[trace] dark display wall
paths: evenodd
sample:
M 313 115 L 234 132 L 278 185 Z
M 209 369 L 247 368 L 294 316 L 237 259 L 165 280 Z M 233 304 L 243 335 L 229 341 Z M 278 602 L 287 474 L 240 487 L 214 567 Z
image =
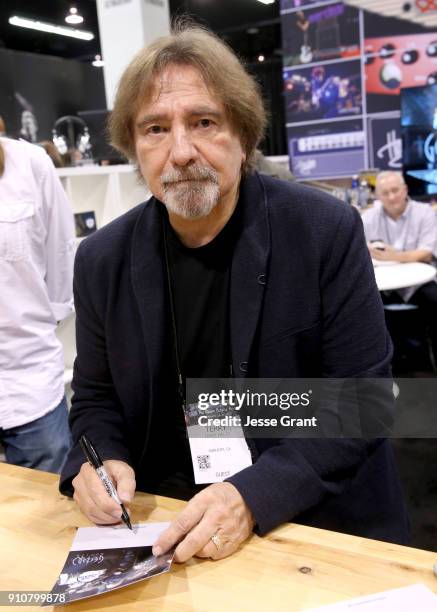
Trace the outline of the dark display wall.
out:
M 287 153 L 286 132 L 284 128 L 285 122 L 285 116 L 283 100 L 283 89 L 282 66 L 281 58 L 273 58 L 263 63 L 257 62 L 247 66 L 249 71 L 257 81 L 261 88 L 263 98 L 268 115 L 268 121 L 264 138 L 261 144 L 261 148 L 265 155 L 284 155 Z
M 281 0 L 281 14 L 284 60 L 283 72 L 285 109 L 288 147 L 292 169 L 297 178 L 320 179 L 334 177 L 345 177 L 370 169 L 402 169 L 402 141 L 400 121 L 400 88 L 437 84 L 437 33 L 400 19 L 383 17 L 331 0 L 315 2 L 311 0 Z
M 0 115 L 4 118 L 8 134 L 15 137 L 23 137 L 32 141 L 39 141 L 51 138 L 53 126 L 57 118 L 64 115 L 75 114 L 79 111 L 95 109 L 104 109 L 106 105 L 102 70 L 81 62 L 42 55 L 0 49 Z

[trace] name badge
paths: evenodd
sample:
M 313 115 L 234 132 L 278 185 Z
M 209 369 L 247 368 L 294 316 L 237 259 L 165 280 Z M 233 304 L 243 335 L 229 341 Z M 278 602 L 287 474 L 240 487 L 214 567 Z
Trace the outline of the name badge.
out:
M 195 481 L 196 484 L 209 484 L 222 481 L 247 467 L 252 466 L 252 457 L 245 438 L 240 418 L 231 416 L 228 407 L 216 406 L 212 409 L 200 410 L 197 404 L 189 404 L 185 409 L 185 418 L 186 422 Z M 219 414 L 221 418 L 217 418 Z

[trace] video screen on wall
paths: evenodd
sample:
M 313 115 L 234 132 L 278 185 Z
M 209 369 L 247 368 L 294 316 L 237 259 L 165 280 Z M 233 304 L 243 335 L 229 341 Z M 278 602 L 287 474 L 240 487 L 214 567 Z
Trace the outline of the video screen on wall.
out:
M 411 195 L 415 197 L 437 193 L 437 84 L 428 86 L 407 88 L 401 90 L 401 119 L 403 147 L 403 165 L 404 177 Z
M 281 0 L 281 16 L 283 43 L 283 89 L 288 145 L 291 168 L 297 178 L 317 178 L 349 176 L 371 169 L 380 170 L 400 170 L 402 166 L 402 143 L 405 138 L 401 131 L 401 91 L 405 88 L 437 84 L 437 33 L 411 22 L 364 11 L 336 1 Z
M 324 119 L 346 118 L 352 116 L 362 115 L 362 100 L 360 62 L 356 61 L 315 66 L 291 71 L 284 70 L 284 89 L 286 118 L 287 122 L 297 122 Z
M 424 126 L 430 128 L 437 129 L 437 84 L 424 87 L 413 87 L 402 89 L 401 94 L 401 123 L 402 127 L 415 126 Z
M 360 57 L 359 32 L 359 11 L 355 8 L 338 2 L 334 4 L 325 5 L 305 10 L 299 10 L 287 13 L 282 16 L 284 65 L 291 66 L 334 59 L 356 57 Z

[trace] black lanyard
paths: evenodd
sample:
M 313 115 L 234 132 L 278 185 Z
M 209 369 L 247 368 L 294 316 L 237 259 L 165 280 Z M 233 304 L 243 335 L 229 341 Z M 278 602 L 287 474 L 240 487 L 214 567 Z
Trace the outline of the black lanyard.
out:
M 184 413 L 186 404 L 184 382 L 181 368 L 179 344 L 177 331 L 176 316 L 174 302 L 171 268 L 168 251 L 167 234 L 167 225 L 165 219 L 163 222 L 163 236 L 165 259 L 167 282 L 170 302 L 171 320 L 174 339 L 174 350 L 177 373 L 178 389 L 178 393 Z M 229 366 L 229 376 L 233 379 L 233 372 L 232 359 Z
M 167 241 L 167 230 L 166 223 L 164 220 L 163 225 L 163 235 L 166 271 L 167 280 L 170 303 L 171 318 L 174 341 L 174 347 L 178 386 L 178 394 L 185 414 L 185 393 L 182 373 L 181 371 L 180 358 L 179 345 L 177 331 L 176 318 L 172 285 L 172 280 L 169 259 Z

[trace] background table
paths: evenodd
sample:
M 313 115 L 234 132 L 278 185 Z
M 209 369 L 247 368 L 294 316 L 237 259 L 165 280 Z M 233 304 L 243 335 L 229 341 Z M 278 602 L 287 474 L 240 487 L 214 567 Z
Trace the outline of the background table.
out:
M 254 535 L 235 555 L 219 561 L 194 559 L 186 564 L 174 564 L 170 573 L 109 593 L 67 605 L 66 612 L 94 610 L 120 612 L 135 610 L 196 611 L 297 611 L 345 599 L 420 582 L 437 592 L 437 580 L 431 571 L 437 555 L 429 552 L 302 526 L 290 523 L 280 527 L 262 539 Z M 51 590 L 63 565 L 77 527 L 90 525 L 72 501 L 60 495 L 57 490 L 58 478 L 52 474 L 0 464 L 0 590 Z M 136 495 L 133 505 L 133 522 L 171 520 L 185 502 L 140 493 Z
M 436 269 L 432 266 L 428 264 L 418 262 L 408 263 L 377 262 L 374 266 L 375 275 L 377 286 L 380 291 L 400 289 L 426 283 L 432 280 L 436 274 Z

